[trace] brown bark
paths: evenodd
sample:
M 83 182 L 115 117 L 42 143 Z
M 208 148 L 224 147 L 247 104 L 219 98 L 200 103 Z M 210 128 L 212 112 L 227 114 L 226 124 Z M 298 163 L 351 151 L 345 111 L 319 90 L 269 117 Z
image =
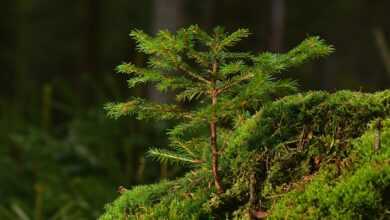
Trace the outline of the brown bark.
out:
M 210 133 L 211 133 L 210 137 L 212 156 L 212 172 L 214 179 L 215 186 L 219 194 L 224 192 L 219 175 L 218 168 L 218 163 L 219 155 L 217 143 L 217 126 L 216 113 L 215 109 L 217 102 L 217 94 L 216 90 L 213 90 L 212 95 L 212 108 L 213 108 L 212 112 L 212 116 L 210 124 Z

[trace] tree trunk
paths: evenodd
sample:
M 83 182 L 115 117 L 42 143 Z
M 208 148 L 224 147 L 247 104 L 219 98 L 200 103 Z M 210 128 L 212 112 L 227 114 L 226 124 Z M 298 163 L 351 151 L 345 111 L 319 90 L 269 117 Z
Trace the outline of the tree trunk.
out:
M 98 62 L 98 38 L 99 16 L 99 8 L 100 0 L 84 0 L 83 5 L 85 12 L 84 22 L 83 45 L 83 54 L 81 66 L 81 70 L 83 74 L 87 73 L 88 74 L 95 74 L 98 70 L 97 66 Z
M 174 32 L 182 23 L 183 18 L 182 17 L 183 0 L 154 0 L 154 20 L 152 30 L 153 33 L 157 33 L 159 30 L 164 29 Z M 161 103 L 165 103 L 169 101 L 170 94 L 162 94 L 152 87 L 149 87 L 147 92 L 149 97 L 154 101 Z M 161 164 L 160 169 L 160 179 L 166 179 L 169 175 L 168 168 L 166 164 Z
M 182 24 L 183 20 L 183 16 L 182 12 L 183 6 L 183 0 L 154 0 L 154 20 L 152 30 L 153 33 L 157 33 L 160 29 L 166 29 L 172 32 L 176 31 L 177 28 Z M 165 95 L 157 91 L 153 88 L 148 88 L 148 94 L 152 100 L 164 103 L 168 101 L 168 97 Z
M 183 22 L 183 15 L 182 11 L 183 7 L 183 0 L 154 0 L 154 13 L 153 32 L 155 33 L 161 29 L 167 29 L 170 31 L 175 31 Z
M 373 31 L 374 36 L 376 44 L 384 64 L 384 66 L 389 77 L 390 77 L 390 53 L 389 48 L 386 41 L 385 35 L 383 30 L 379 28 L 375 28 Z
M 214 88 L 212 91 L 212 113 L 210 125 L 210 139 L 212 155 L 212 172 L 214 179 L 215 186 L 218 193 L 220 194 L 224 192 L 219 175 L 218 168 L 219 167 L 218 163 L 219 155 L 217 143 L 217 123 L 216 112 L 217 96 L 217 92 Z M 212 83 L 215 84 L 215 82 Z
M 285 17 L 285 4 L 284 0 L 271 0 L 271 27 L 270 46 L 270 50 L 274 52 L 280 52 L 283 48 L 284 23 Z

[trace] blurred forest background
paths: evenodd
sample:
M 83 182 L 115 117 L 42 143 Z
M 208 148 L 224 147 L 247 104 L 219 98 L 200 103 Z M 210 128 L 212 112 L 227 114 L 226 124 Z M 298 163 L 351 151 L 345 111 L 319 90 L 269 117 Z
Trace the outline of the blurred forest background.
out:
M 105 103 L 111 101 L 122 101 L 133 94 L 151 96 L 155 99 L 165 99 L 162 95 L 146 89 L 128 90 L 123 76 L 113 74 L 116 65 L 129 60 L 142 65 L 146 59 L 135 52 L 134 44 L 128 36 L 131 29 L 137 28 L 153 34 L 160 29 L 174 30 L 185 25 L 198 24 L 207 30 L 219 24 L 231 31 L 241 27 L 249 28 L 254 35 L 242 45 L 241 50 L 283 52 L 295 45 L 309 35 L 319 35 L 335 46 L 337 52 L 326 59 L 289 72 L 285 77 L 297 79 L 303 89 L 327 90 L 346 89 L 366 91 L 376 91 L 390 87 L 390 0 L 333 0 L 323 1 L 303 0 L 299 1 L 277 0 L 114 0 L 2 0 L 0 4 L 0 67 L 0 219 L 42 220 L 47 219 L 95 219 L 102 213 L 104 205 L 118 196 L 117 187 L 122 185 L 128 188 L 136 184 L 148 183 L 178 175 L 180 171 L 163 166 L 144 157 L 145 150 L 150 146 L 163 147 L 166 142 L 163 131 L 170 125 L 139 122 L 130 118 L 118 121 L 109 120 L 102 109 Z

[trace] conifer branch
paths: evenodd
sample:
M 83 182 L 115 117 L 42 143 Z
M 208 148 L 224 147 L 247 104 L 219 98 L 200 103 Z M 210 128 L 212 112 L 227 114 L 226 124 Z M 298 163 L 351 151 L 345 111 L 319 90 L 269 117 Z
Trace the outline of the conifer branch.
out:
M 239 61 L 234 61 L 232 62 L 221 66 L 220 71 L 221 75 L 226 78 L 228 76 L 242 72 L 245 70 L 246 70 L 247 66 L 244 64 L 243 60 L 237 60 Z
M 219 94 L 224 92 L 234 86 L 239 84 L 244 81 L 248 80 L 254 77 L 254 75 L 252 74 L 244 74 L 239 76 L 238 76 L 234 78 L 233 79 L 228 81 L 225 85 L 220 88 L 217 89 L 217 93 L 219 96 Z
M 247 38 L 250 34 L 249 30 L 247 29 L 238 29 L 238 30 L 234 32 L 228 36 L 223 39 L 220 43 L 219 46 L 221 49 L 226 47 L 230 47 L 234 46 L 239 42 L 245 38 Z
M 183 119 L 191 117 L 189 112 L 185 112 L 180 109 L 175 105 L 165 104 L 159 104 L 148 102 L 140 98 L 133 98 L 132 100 L 122 103 L 110 103 L 106 104 L 105 108 L 108 112 L 108 116 L 117 119 L 120 117 L 128 115 L 135 115 L 139 120 L 148 119 L 166 120 L 175 119 Z
M 275 54 L 266 52 L 252 58 L 252 60 L 256 63 L 257 67 L 261 68 L 265 72 L 270 74 L 274 73 L 278 73 L 289 68 L 294 67 L 306 62 L 317 58 L 326 56 L 330 54 L 334 51 L 333 47 L 328 45 L 322 40 L 318 37 L 309 37 L 297 46 L 285 54 Z
M 197 85 L 188 88 L 181 92 L 176 95 L 176 100 L 183 102 L 186 101 L 191 101 L 194 99 L 198 99 L 203 95 L 207 94 L 207 87 L 206 87 L 202 85 Z
M 185 74 L 193 78 L 199 80 L 197 81 L 204 82 L 206 84 L 210 85 L 211 83 L 212 82 L 208 80 L 197 74 L 190 70 L 190 68 L 185 64 L 181 64 L 174 58 L 173 57 L 174 61 L 174 66 L 175 64 L 176 68 L 180 70 Z
M 180 139 L 173 137 L 170 138 L 171 146 L 174 147 L 176 150 L 181 151 L 182 151 L 187 154 L 194 158 L 201 158 L 201 155 L 197 155 L 200 149 L 207 145 L 208 141 L 202 138 L 195 138 L 187 141 L 183 141 Z
M 164 163 L 180 164 L 180 163 L 184 164 L 188 163 L 193 164 L 200 164 L 204 162 L 201 160 L 194 159 L 190 158 L 185 155 L 183 155 L 173 152 L 166 150 L 160 149 L 156 149 L 156 148 L 148 151 L 149 156 L 150 156 L 158 160 L 159 162 Z
M 190 48 L 188 53 L 187 54 L 188 57 L 192 59 L 197 63 L 203 67 L 206 68 L 210 66 L 209 57 L 208 53 L 206 52 L 195 51 L 193 48 Z

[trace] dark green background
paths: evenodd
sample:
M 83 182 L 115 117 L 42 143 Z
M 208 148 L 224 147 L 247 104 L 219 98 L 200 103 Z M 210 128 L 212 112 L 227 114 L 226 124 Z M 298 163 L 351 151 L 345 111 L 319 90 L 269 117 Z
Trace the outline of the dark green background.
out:
M 303 0 L 299 1 L 275 0 L 111 0 L 1 0 L 0 5 L 0 198 L 0 219 L 50 219 L 95 219 L 103 210 L 103 205 L 117 196 L 116 188 L 121 185 L 128 187 L 135 184 L 154 182 L 158 179 L 177 175 L 179 171 L 163 167 L 143 156 L 149 146 L 162 147 L 166 144 L 163 131 L 169 124 L 144 123 L 128 119 L 113 121 L 105 117 L 102 107 L 107 101 L 122 101 L 131 95 L 148 95 L 148 90 L 127 90 L 124 76 L 113 75 L 116 64 L 129 60 L 142 65 L 145 57 L 135 53 L 134 44 L 128 37 L 130 30 L 137 28 L 153 34 L 159 29 L 173 29 L 190 24 L 197 24 L 206 29 L 221 25 L 232 31 L 240 27 L 249 28 L 253 33 L 249 39 L 241 44 L 241 50 L 260 51 L 270 50 L 284 52 L 310 35 L 319 35 L 335 46 L 337 52 L 327 58 L 290 71 L 284 76 L 299 80 L 302 90 L 329 90 L 348 89 L 366 91 L 375 91 L 388 88 L 390 84 L 390 70 L 386 70 L 381 51 L 390 50 L 390 0 L 335 0 L 323 1 Z M 384 37 L 387 48 L 379 46 L 376 33 Z

